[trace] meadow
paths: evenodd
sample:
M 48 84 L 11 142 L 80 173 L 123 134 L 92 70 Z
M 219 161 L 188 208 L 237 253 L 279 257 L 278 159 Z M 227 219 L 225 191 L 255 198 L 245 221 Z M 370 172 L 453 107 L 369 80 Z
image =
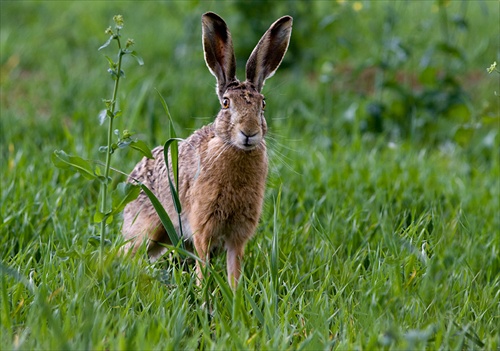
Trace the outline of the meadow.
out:
M 181 1 L 113 2 L 0 1 L 0 144 L 1 148 L 0 207 L 0 350 L 273 349 L 337 349 L 341 350 L 402 349 L 500 349 L 500 73 L 486 71 L 494 61 L 499 61 L 500 6 L 497 1 L 275 1 L 249 2 Z M 132 38 L 145 64 L 141 67 L 131 58 L 125 58 L 118 102 L 121 114 L 114 128 L 131 130 L 152 148 L 167 141 L 169 122 L 157 92 L 165 98 L 180 138 L 211 121 L 220 108 L 214 90 L 215 80 L 204 65 L 201 41 L 201 15 L 210 9 L 225 18 L 233 35 L 240 79 L 247 57 L 262 34 L 275 19 L 287 13 L 295 18 L 290 48 L 278 72 L 265 85 L 270 165 L 264 210 L 258 231 L 247 247 L 241 283 L 234 293 L 226 282 L 224 256 L 212 261 L 211 275 L 202 287 L 197 287 L 192 266 L 178 263 L 175 253 L 153 264 L 147 260 L 145 249 L 134 257 L 119 256 L 121 220 L 118 216 L 108 225 L 104 263 L 99 262 L 99 227 L 93 220 L 99 200 L 99 183 L 54 166 L 50 160 L 55 149 L 92 160 L 104 160 L 99 148 L 106 143 L 106 131 L 97 118 L 113 88 L 105 55 L 116 55 L 113 47 L 97 50 L 107 39 L 105 32 L 115 14 L 124 15 L 123 39 Z M 127 174 L 142 157 L 131 149 L 117 150 L 111 166 Z M 113 171 L 113 188 L 126 176 Z

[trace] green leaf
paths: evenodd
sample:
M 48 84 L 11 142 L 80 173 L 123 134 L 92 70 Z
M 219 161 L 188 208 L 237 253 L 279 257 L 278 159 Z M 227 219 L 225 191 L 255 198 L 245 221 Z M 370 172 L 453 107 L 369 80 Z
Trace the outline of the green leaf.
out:
M 140 192 L 140 186 L 129 183 L 120 183 L 112 193 L 112 210 L 111 214 L 116 214 L 122 212 L 126 205 L 131 202 L 137 198 Z
M 150 149 L 144 141 L 140 140 L 137 140 L 130 143 L 130 147 L 138 151 L 144 156 L 150 159 L 152 159 L 154 158 Z
M 222 277 L 220 273 L 214 270 L 212 270 L 210 266 L 205 266 L 209 269 L 210 273 L 210 276 L 214 278 L 214 279 L 217 283 L 224 299 L 227 304 L 232 304 L 233 302 L 233 295 L 234 295 L 233 291 L 227 281 Z
M 22 284 L 27 288 L 29 289 L 31 293 L 35 293 L 37 289 L 37 286 L 20 273 L 18 270 L 13 268 L 6 265 L 2 262 L 0 260 L 0 272 L 2 276 L 7 275 L 11 277 L 18 282 Z
M 106 214 L 103 213 L 98 210 L 94 213 L 94 218 L 93 216 L 94 223 L 100 223 L 106 219 Z
M 94 247 L 99 247 L 100 243 L 100 237 L 98 236 L 92 236 L 88 239 L 88 243 Z
M 110 68 L 110 69 L 107 70 L 110 74 L 114 81 L 115 79 L 116 81 L 117 75 L 117 74 L 115 70 Z
M 100 183 L 105 184 L 110 184 L 112 180 L 111 177 L 109 177 L 107 178 L 101 175 L 96 175 L 96 178 Z
M 252 309 L 253 313 L 261 325 L 265 325 L 265 318 L 263 314 L 255 301 L 251 295 L 246 289 L 244 292 L 247 299 L 252 307 Z
M 107 111 L 109 110 L 103 109 L 105 110 L 101 110 L 98 116 L 100 126 L 101 125 L 103 125 L 107 117 Z
M 116 65 L 117 65 L 109 56 L 105 55 L 105 57 L 108 61 L 110 70 L 111 69 L 116 69 Z
M 92 236 L 88 239 L 88 243 L 93 246 L 95 247 L 99 247 L 101 242 L 101 237 L 99 236 Z M 112 243 L 110 240 L 106 239 L 105 238 L 104 243 L 106 246 L 110 246 Z
M 279 271 L 279 237 L 280 229 L 279 227 L 281 223 L 279 213 L 280 215 L 281 193 L 282 189 L 280 185 L 277 196 L 274 203 L 274 209 L 273 220 L 274 224 L 273 229 L 273 235 L 271 251 L 270 267 L 270 271 L 271 281 L 273 288 L 273 292 L 277 297 L 278 291 L 278 281 L 279 279 L 278 275 Z M 276 308 L 275 310 L 276 314 L 277 312 Z
M 179 189 L 178 170 L 178 143 L 179 139 L 170 139 L 165 145 L 165 146 L 170 147 L 170 154 L 172 165 L 172 171 L 174 178 L 175 186 L 177 190 Z M 172 141 L 177 141 L 175 142 Z
M 169 185 L 174 205 L 177 213 L 180 214 L 182 211 L 182 207 L 179 199 L 178 192 L 178 155 L 177 142 L 183 140 L 176 138 L 171 138 L 165 143 L 164 148 L 164 157 L 167 169 L 167 173 L 169 182 Z M 170 158 L 172 163 L 172 172 L 174 176 L 175 185 L 170 176 L 170 165 L 168 161 L 169 149 L 172 144 L 172 146 L 170 154 Z
M 71 170 L 76 171 L 83 175 L 87 179 L 92 180 L 96 178 L 95 172 L 92 164 L 88 161 L 81 158 L 77 156 L 72 156 L 67 154 L 61 150 L 55 150 L 51 157 L 53 164 L 57 167 L 61 169 Z
M 117 144 L 118 148 L 124 148 L 131 145 L 134 141 L 129 138 L 125 139 L 123 139 L 119 140 Z
M 137 51 L 132 51 L 128 53 L 130 54 L 130 55 L 135 58 L 137 62 L 140 66 L 144 65 L 144 61 L 143 61 L 142 57 L 138 56 L 136 52 Z
M 109 212 L 105 214 L 97 210 L 94 214 L 94 219 L 93 217 L 94 223 L 100 223 L 104 221 L 106 221 L 107 226 L 108 225 L 112 223 L 114 218 L 112 213 L 110 212 Z
M 111 42 L 114 38 L 114 37 L 112 34 L 108 39 L 102 46 L 98 48 L 98 51 L 107 47 Z M 109 58 L 107 59 L 112 62 Z
M 175 138 L 178 136 L 177 135 L 174 128 L 173 121 L 173 120 L 169 111 L 168 106 L 166 102 L 160 92 L 156 89 L 155 89 L 157 92 L 160 98 L 160 100 L 164 109 L 164 110 L 167 115 L 169 119 L 169 125 L 170 129 L 169 134 L 169 138 Z
M 179 214 L 182 212 L 177 190 L 178 190 L 178 147 L 177 142 L 183 140 L 177 138 L 177 135 L 174 126 L 172 117 L 169 111 L 168 106 L 165 100 L 161 94 L 158 90 L 156 90 L 160 98 L 163 108 L 169 119 L 169 123 L 170 139 L 165 143 L 164 148 L 164 157 L 168 171 L 169 183 L 174 203 L 176 210 Z M 171 145 L 170 159 L 172 163 L 172 171 L 174 178 L 174 183 L 170 178 L 169 161 L 168 154 L 168 150 Z
M 160 202 L 154 194 L 143 183 L 138 184 L 148 197 L 149 198 L 159 217 L 168 235 L 170 240 L 174 246 L 178 246 L 180 240 L 178 236 L 171 220 L 167 213 Z M 181 248 L 182 246 L 182 240 L 181 242 Z

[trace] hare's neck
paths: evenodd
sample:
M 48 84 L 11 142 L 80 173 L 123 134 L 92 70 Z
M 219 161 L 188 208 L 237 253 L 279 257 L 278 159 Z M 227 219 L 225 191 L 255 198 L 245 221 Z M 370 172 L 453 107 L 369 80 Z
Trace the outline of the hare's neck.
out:
M 244 178 L 252 179 L 252 177 L 261 178 L 267 176 L 267 154 L 265 142 L 263 142 L 253 150 L 248 151 L 242 150 L 225 142 L 220 138 L 216 136 L 208 142 L 208 148 L 205 157 L 204 164 L 213 171 L 219 172 L 225 176 L 231 178 L 235 177 L 239 179 Z

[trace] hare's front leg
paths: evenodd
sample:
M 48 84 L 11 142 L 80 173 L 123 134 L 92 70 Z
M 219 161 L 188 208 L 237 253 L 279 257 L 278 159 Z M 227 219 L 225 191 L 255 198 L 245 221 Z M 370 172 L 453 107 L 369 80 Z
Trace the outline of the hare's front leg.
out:
M 209 263 L 209 259 L 210 243 L 205 236 L 200 233 L 195 233 L 193 237 L 193 243 L 197 254 L 200 259 L 196 261 L 197 285 L 200 286 L 203 279 L 203 273 L 205 266 Z
M 234 290 L 237 287 L 241 272 L 241 262 L 243 258 L 244 252 L 244 244 L 239 244 L 228 242 L 226 243 L 227 255 L 227 270 L 228 280 L 230 285 Z

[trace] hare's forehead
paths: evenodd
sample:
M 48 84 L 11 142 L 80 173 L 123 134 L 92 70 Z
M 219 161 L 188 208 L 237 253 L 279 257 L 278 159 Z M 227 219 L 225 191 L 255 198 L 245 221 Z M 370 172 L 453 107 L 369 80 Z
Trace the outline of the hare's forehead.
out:
M 250 104 L 260 103 L 265 97 L 256 90 L 256 89 L 249 85 L 248 86 L 244 85 L 238 85 L 240 86 L 232 87 L 228 88 L 224 96 L 230 97 L 231 99 L 238 100 L 243 103 Z

